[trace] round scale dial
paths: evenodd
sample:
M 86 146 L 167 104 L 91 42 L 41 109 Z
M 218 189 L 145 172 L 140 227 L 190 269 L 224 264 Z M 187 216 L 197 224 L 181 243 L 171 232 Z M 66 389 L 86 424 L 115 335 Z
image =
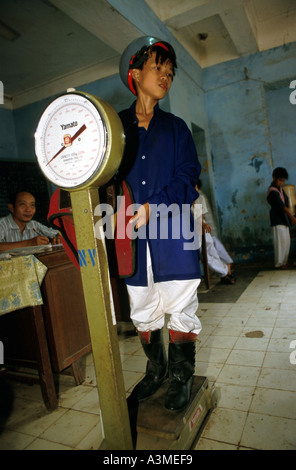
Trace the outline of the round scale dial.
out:
M 40 168 L 46 177 L 56 186 L 67 189 L 72 189 L 97 185 L 100 178 L 105 171 L 105 180 L 113 175 L 120 163 L 123 151 L 124 137 L 120 119 L 113 109 L 106 103 L 93 96 L 78 92 L 70 92 L 59 97 L 49 104 L 43 113 L 37 127 L 35 134 L 35 150 Z M 107 162 L 112 146 L 114 151 L 114 138 L 116 154 L 113 158 L 112 170 L 110 175 L 110 166 Z

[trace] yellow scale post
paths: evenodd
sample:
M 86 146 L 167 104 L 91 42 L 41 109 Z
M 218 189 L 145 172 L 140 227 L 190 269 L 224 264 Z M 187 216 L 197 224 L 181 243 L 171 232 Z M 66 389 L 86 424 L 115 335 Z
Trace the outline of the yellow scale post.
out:
M 81 263 L 81 273 L 92 346 L 103 423 L 105 440 L 103 447 L 109 450 L 116 449 L 132 449 L 132 444 L 128 410 L 122 371 L 116 324 L 111 310 L 110 295 L 110 287 L 107 258 L 104 241 L 96 238 L 95 233 L 95 227 L 96 221 L 94 215 L 95 209 L 99 203 L 98 189 L 88 189 L 71 193 L 71 198 L 78 249 L 84 258 L 85 262 Z

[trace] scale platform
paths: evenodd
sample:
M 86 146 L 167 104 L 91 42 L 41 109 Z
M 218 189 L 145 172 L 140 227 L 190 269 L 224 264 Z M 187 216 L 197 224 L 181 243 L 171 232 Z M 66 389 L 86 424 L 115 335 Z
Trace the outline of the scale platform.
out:
M 180 411 L 175 411 L 167 410 L 164 405 L 166 393 L 170 382 L 166 381 L 154 395 L 139 403 L 137 418 L 137 433 L 136 450 L 190 450 L 197 440 L 212 409 L 217 406 L 217 395 L 214 388 L 208 386 L 208 378 L 201 376 L 194 376 L 190 400 L 186 408 Z

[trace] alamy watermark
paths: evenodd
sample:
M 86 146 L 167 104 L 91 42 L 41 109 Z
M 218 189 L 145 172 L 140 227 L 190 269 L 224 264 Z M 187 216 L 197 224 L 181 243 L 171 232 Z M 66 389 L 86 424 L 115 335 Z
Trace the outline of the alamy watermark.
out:
M 289 99 L 291 104 L 296 104 L 296 80 L 294 80 L 290 82 L 290 84 L 289 88 L 292 89 L 294 88 L 294 92 L 293 90 L 291 94 L 290 93 Z
M 290 349 L 294 349 L 295 350 L 291 352 L 290 357 L 290 364 L 295 365 L 296 365 L 296 340 L 292 340 L 294 341 L 291 341 L 290 345 Z
M 2 341 L 0 341 L 0 365 L 3 364 L 4 364 L 4 346 Z
M 0 81 L 0 105 L 3 104 L 4 104 L 4 88 L 3 83 L 4 82 Z
M 164 203 L 160 204 L 150 204 L 150 211 L 149 221 L 146 227 L 140 227 L 138 231 L 135 224 L 126 223 L 126 219 L 132 217 L 142 204 L 130 204 L 126 207 L 126 200 L 125 196 L 117 196 L 117 203 L 116 224 L 116 238 L 122 240 L 128 238 L 132 240 L 138 239 L 173 239 L 171 240 L 183 239 L 183 250 L 195 250 L 200 248 L 201 244 L 202 222 L 201 216 L 193 219 L 191 215 L 191 207 L 188 203 L 180 205 L 173 203 L 168 206 Z M 112 206 L 106 203 L 101 203 L 95 208 L 94 215 L 100 218 L 95 224 L 95 234 L 98 239 L 106 238 L 109 239 L 114 239 L 114 210 Z M 201 207 L 202 204 L 196 204 Z

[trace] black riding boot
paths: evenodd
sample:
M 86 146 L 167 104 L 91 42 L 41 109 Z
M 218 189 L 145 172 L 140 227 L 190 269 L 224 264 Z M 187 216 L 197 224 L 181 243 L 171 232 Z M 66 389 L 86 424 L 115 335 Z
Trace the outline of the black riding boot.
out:
M 192 379 L 195 367 L 195 340 L 197 335 L 190 333 L 183 333 L 170 330 L 169 357 L 169 376 L 170 382 L 165 401 L 165 408 L 172 410 L 180 410 L 186 406 L 190 398 Z
M 156 331 L 142 332 L 138 332 L 145 353 L 148 359 L 146 370 L 146 375 L 138 385 L 138 399 L 142 400 L 154 394 L 159 388 L 167 376 L 167 359 L 163 339 L 162 330 L 154 330 Z

